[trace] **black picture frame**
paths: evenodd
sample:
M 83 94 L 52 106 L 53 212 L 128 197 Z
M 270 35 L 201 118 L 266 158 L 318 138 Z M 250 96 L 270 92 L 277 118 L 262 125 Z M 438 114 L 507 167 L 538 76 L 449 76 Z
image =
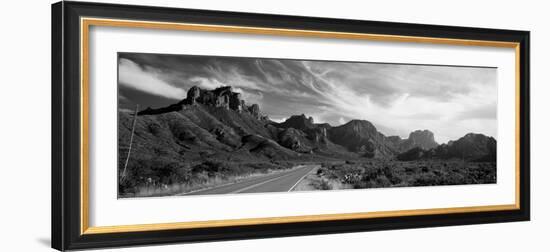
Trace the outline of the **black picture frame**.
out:
M 528 31 L 507 30 L 416 24 L 276 15 L 158 7 L 76 2 L 59 2 L 52 5 L 52 141 L 52 199 L 51 203 L 52 221 L 52 248 L 62 250 L 168 243 L 244 239 L 383 230 L 520 221 L 528 221 L 530 217 L 530 144 L 529 42 L 530 36 Z M 79 168 L 81 161 L 81 117 L 80 102 L 81 96 L 80 73 L 80 17 L 94 17 L 165 22 L 175 22 L 306 30 L 408 36 L 513 42 L 519 43 L 519 142 L 519 209 L 490 211 L 357 219 L 301 222 L 204 228 L 109 233 L 101 234 L 82 234 L 81 211 L 81 172 Z

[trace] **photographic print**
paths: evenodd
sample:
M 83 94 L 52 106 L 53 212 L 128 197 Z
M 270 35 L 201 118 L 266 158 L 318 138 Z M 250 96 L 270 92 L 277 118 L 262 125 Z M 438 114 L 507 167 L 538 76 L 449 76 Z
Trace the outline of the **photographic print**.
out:
M 497 68 L 484 66 L 458 66 L 263 58 L 135 53 L 118 53 L 118 198 L 306 191 L 452 185 L 485 184 L 496 183 L 497 91 Z

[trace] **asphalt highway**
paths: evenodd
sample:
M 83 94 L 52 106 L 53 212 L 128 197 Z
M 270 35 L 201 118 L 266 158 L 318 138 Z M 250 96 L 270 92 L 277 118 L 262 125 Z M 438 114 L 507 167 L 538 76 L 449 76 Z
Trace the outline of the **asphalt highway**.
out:
M 316 165 L 301 165 L 291 170 L 267 175 L 259 177 L 255 177 L 234 183 L 187 193 L 179 194 L 182 195 L 200 195 L 223 194 L 249 193 L 272 192 L 285 192 L 290 191 L 312 170 L 318 166 Z

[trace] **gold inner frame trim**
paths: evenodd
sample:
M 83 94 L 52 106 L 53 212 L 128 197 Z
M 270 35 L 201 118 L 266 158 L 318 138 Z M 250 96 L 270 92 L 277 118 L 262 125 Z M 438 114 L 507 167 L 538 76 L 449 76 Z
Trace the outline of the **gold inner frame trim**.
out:
M 154 231 L 176 229 L 184 229 L 233 226 L 269 224 L 279 224 L 297 222 L 312 222 L 316 221 L 365 219 L 401 216 L 430 215 L 456 213 L 481 212 L 504 210 L 512 210 L 516 209 L 515 204 L 509 205 L 500 205 L 477 207 L 440 208 L 436 209 L 406 210 L 388 211 L 384 211 L 364 213 L 330 214 L 317 215 L 297 216 L 274 217 L 262 218 L 237 219 L 223 220 L 199 221 L 171 223 L 148 224 L 134 225 L 112 226 L 90 227 L 85 231 L 85 234 L 95 234 L 108 233 L 127 232 L 150 231 Z
M 81 165 L 80 191 L 81 197 L 81 227 L 80 231 L 81 235 L 94 234 L 167 230 L 252 225 L 341 220 L 361 219 L 408 216 L 446 214 L 514 210 L 520 209 L 520 162 L 520 126 L 519 117 L 520 59 L 519 43 L 511 42 L 441 38 L 375 34 L 335 32 L 312 30 L 303 30 L 238 26 L 144 21 L 132 20 L 89 18 L 82 17 L 80 21 L 80 29 L 81 46 L 80 50 L 81 62 Z M 166 223 L 122 225 L 118 226 L 102 226 L 90 227 L 89 222 L 89 30 L 91 26 L 119 27 L 210 32 L 235 33 L 246 34 L 322 38 L 368 40 L 373 41 L 423 43 L 469 46 L 477 46 L 514 48 L 516 60 L 515 80 L 516 86 L 516 123 L 515 204 L 444 208 L 348 213 L 257 218 L 216 220 Z

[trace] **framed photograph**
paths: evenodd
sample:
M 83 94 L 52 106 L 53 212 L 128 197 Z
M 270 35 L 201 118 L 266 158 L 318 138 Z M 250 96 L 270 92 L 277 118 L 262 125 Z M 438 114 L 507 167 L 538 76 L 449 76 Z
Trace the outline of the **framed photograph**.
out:
M 163 243 L 273 237 L 503 222 L 530 220 L 529 170 L 529 31 L 521 31 L 321 18 L 91 3 L 61 2 L 52 5 L 52 248 L 64 250 Z

